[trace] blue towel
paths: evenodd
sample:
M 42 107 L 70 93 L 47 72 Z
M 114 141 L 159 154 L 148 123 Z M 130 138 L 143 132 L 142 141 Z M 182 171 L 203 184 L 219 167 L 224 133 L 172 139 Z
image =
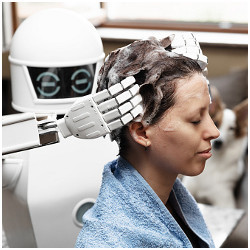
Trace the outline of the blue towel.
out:
M 124 158 L 119 158 L 107 164 L 104 168 L 103 179 L 99 195 L 94 206 L 86 212 L 83 218 L 83 227 L 77 239 L 75 247 L 92 247 L 97 248 L 101 247 L 110 248 L 110 247 L 117 248 L 140 248 L 191 248 L 192 245 L 186 235 L 157 195 L 136 169 L 131 166 Z M 202 247 L 214 247 L 213 241 L 195 201 L 182 184 L 178 177 L 174 184 L 172 192 L 178 202 L 179 207 L 186 222 L 193 231 L 200 239 L 202 243 Z

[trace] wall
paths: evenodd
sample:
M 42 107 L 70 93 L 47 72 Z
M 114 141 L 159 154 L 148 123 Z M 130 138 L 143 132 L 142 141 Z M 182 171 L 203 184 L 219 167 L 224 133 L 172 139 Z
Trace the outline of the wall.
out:
M 6 51 L 2 53 L 2 78 L 7 79 L 11 78 L 10 77 L 10 66 L 8 61 L 8 57 L 9 53 Z

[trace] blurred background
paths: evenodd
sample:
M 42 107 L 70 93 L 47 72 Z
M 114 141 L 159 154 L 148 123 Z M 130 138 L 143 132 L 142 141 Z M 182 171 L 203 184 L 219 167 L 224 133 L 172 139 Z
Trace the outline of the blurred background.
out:
M 88 1 L 46 2 L 2 2 L 2 115 L 17 113 L 11 106 L 11 90 L 10 67 L 8 60 L 10 42 L 15 31 L 22 21 L 34 13 L 41 10 L 56 7 L 69 9 L 78 12 L 87 18 L 96 28 L 101 37 L 106 55 L 111 51 L 128 44 L 135 40 L 154 36 L 158 38 L 167 36 L 172 33 L 176 33 L 184 31 L 190 31 L 194 33 L 199 41 L 204 55 L 208 56 L 208 78 L 211 84 L 217 87 L 227 107 L 232 108 L 237 104 L 247 98 L 248 94 L 248 0 L 191 0 L 187 1 L 183 0 L 178 0 L 172 1 L 166 0 L 164 1 L 110 1 L 106 2 Z M 224 247 L 248 247 L 247 233 L 248 229 L 247 224 L 247 169 L 246 167 L 243 178 L 238 183 L 236 193 L 237 207 L 245 210 L 246 214 L 224 245 Z M 7 243 L 3 240 L 3 246 L 7 248 Z M 245 166 L 247 166 L 247 156 L 245 156 Z

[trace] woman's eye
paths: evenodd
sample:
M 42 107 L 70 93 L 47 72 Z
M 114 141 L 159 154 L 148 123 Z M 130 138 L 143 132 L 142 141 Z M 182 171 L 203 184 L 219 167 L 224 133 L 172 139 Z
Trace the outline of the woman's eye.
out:
M 200 120 L 191 122 L 192 124 L 197 125 L 202 121 Z

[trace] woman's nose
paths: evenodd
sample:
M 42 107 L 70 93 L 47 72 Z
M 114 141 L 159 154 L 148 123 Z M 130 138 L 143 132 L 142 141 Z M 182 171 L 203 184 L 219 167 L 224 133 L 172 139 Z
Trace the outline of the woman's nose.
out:
M 212 140 L 218 138 L 220 135 L 220 133 L 218 129 L 215 125 L 211 117 L 210 116 L 209 114 L 208 117 L 208 122 L 206 127 L 206 131 L 204 135 L 205 136 L 205 140 L 206 139 Z

